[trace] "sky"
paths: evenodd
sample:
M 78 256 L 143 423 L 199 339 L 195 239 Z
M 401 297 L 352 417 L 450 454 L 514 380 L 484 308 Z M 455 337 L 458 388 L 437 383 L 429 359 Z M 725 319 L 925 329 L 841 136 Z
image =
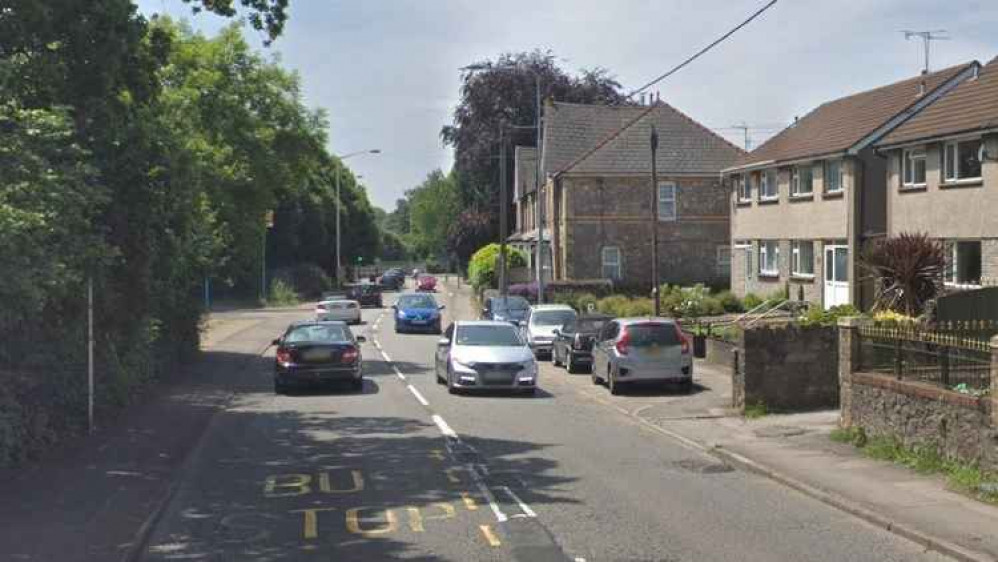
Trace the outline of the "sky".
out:
M 653 79 L 729 30 L 765 4 L 765 0 L 503 0 L 290 0 L 290 18 L 283 35 L 269 48 L 263 48 L 260 34 L 247 27 L 247 34 L 262 51 L 278 56 L 283 65 L 300 73 L 306 105 L 329 112 L 329 148 L 335 155 L 380 148 L 381 155 L 362 155 L 347 160 L 375 204 L 390 211 L 405 191 L 418 185 L 432 169 L 449 170 L 454 155 L 440 140 L 440 128 L 449 123 L 459 95 L 460 67 L 505 53 L 538 49 L 553 51 L 567 71 L 603 66 L 629 91 Z M 825 101 L 913 76 L 923 68 L 921 40 L 906 40 L 901 30 L 947 30 L 950 40 L 932 42 L 930 66 L 935 69 L 975 59 L 985 62 L 998 55 L 998 3 L 986 0 L 779 0 L 769 11 L 692 64 L 650 90 L 669 103 L 741 146 L 744 133 L 732 126 L 748 124 L 753 146 Z M 210 14 L 193 15 L 181 0 L 136 0 L 141 13 L 163 13 L 188 18 L 194 28 L 210 35 L 230 21 Z

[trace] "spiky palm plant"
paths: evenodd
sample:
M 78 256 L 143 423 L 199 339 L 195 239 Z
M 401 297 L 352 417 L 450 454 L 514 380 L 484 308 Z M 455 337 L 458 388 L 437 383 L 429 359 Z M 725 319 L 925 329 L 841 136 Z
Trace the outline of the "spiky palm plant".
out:
M 876 289 L 874 309 L 895 311 L 910 316 L 917 316 L 922 313 L 929 302 L 938 296 L 942 289 L 944 276 L 948 266 L 947 255 L 944 244 L 923 233 L 900 233 L 899 235 L 878 240 L 867 250 L 861 262 L 867 271 L 874 277 Z

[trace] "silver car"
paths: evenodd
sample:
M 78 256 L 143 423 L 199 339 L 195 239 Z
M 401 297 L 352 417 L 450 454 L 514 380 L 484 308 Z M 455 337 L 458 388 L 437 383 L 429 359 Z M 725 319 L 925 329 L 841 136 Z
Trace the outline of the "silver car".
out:
M 543 304 L 531 307 L 529 315 L 524 324 L 524 334 L 529 346 L 537 357 L 545 356 L 550 358 L 555 337 L 555 331 L 576 320 L 577 314 L 570 306 L 561 304 Z
M 611 320 L 605 324 L 598 335 L 593 348 L 592 380 L 594 384 L 606 383 L 611 393 L 616 395 L 620 393 L 622 385 L 634 383 L 677 383 L 685 393 L 692 390 L 693 361 L 689 341 L 675 320 L 664 318 L 624 318 Z
M 458 321 L 448 327 L 443 336 L 438 342 L 435 364 L 435 375 L 438 383 L 447 385 L 450 393 L 454 394 L 463 389 L 507 389 L 533 394 L 536 390 L 538 370 L 534 355 L 523 339 L 517 327 L 507 322 L 495 321 Z

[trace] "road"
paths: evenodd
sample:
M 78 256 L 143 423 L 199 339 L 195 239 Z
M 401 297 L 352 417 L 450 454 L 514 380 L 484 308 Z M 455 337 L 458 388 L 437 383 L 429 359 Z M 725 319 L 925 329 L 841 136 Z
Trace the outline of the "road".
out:
M 371 338 L 364 348 L 366 382 L 362 393 L 339 390 L 277 396 L 272 393 L 272 350 L 248 359 L 230 406 L 212 420 L 177 480 L 172 498 L 154 522 L 142 561 L 196 560 L 273 561 L 471 560 L 702 561 L 745 560 L 772 561 L 934 561 L 942 557 L 766 479 L 735 470 L 624 412 L 619 405 L 659 399 L 654 396 L 610 397 L 584 375 L 571 375 L 545 364 L 536 397 L 499 395 L 451 396 L 433 378 L 435 335 L 395 335 L 388 310 L 366 309 L 360 332 Z M 302 312 L 260 313 L 231 337 L 258 340 L 261 348 Z M 448 296 L 447 289 L 439 297 L 448 305 L 447 320 L 471 314 L 466 299 Z M 697 396 L 665 395 L 659 401 L 681 409 Z

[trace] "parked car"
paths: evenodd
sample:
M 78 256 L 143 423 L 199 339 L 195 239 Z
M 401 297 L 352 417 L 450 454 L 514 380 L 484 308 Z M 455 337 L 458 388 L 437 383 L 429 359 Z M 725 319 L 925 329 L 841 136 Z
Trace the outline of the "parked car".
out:
M 410 293 L 401 295 L 393 306 L 395 321 L 395 333 L 420 331 L 441 334 L 441 317 L 440 313 L 445 307 L 438 304 L 432 295 L 421 293 Z
M 383 305 L 382 291 L 379 285 L 367 283 L 361 283 L 348 286 L 346 293 L 347 298 L 358 301 L 361 306 L 371 306 L 381 308 Z
M 360 390 L 363 385 L 361 344 L 366 340 L 363 336 L 354 336 L 345 323 L 330 321 L 305 321 L 291 324 L 280 338 L 273 340 L 276 349 L 274 380 L 275 393 L 283 394 L 292 386 L 301 386 L 347 382 L 356 390 Z
M 583 314 L 555 331 L 555 337 L 552 348 L 552 362 L 557 366 L 565 366 L 570 374 L 578 371 L 580 366 L 591 367 L 593 342 L 602 328 L 613 317 L 602 314 Z
M 339 321 L 346 322 L 350 324 L 359 324 L 361 321 L 361 306 L 357 301 L 345 299 L 337 299 L 319 302 L 316 306 L 315 311 L 316 321 Z
M 518 296 L 494 296 L 486 298 L 482 312 L 482 319 L 488 320 L 505 321 L 517 324 L 522 321 L 526 321 L 529 315 L 530 309 L 530 303 L 525 298 Z
M 525 338 L 537 357 L 550 356 L 555 335 L 554 331 L 577 317 L 576 312 L 570 306 L 561 304 L 544 304 L 531 307 L 528 317 L 524 324 Z
M 519 329 L 507 322 L 487 321 L 459 321 L 449 326 L 443 338 L 438 341 L 435 362 L 435 372 L 437 383 L 448 385 L 448 391 L 453 394 L 466 389 L 506 389 L 533 394 L 537 388 L 538 367 L 532 351 L 526 344 Z
M 429 275 L 423 275 L 418 278 L 417 287 L 417 291 L 428 292 L 435 292 L 436 288 L 437 280 L 435 276 Z
M 381 277 L 380 284 L 384 289 L 391 290 L 399 290 L 404 287 L 406 276 L 402 270 L 396 268 L 387 270 Z
M 690 343 L 677 322 L 666 318 L 625 318 L 611 320 L 603 326 L 593 347 L 592 380 L 594 384 L 605 382 L 612 394 L 619 394 L 623 384 L 644 383 L 677 383 L 686 393 L 692 390 L 693 363 Z

